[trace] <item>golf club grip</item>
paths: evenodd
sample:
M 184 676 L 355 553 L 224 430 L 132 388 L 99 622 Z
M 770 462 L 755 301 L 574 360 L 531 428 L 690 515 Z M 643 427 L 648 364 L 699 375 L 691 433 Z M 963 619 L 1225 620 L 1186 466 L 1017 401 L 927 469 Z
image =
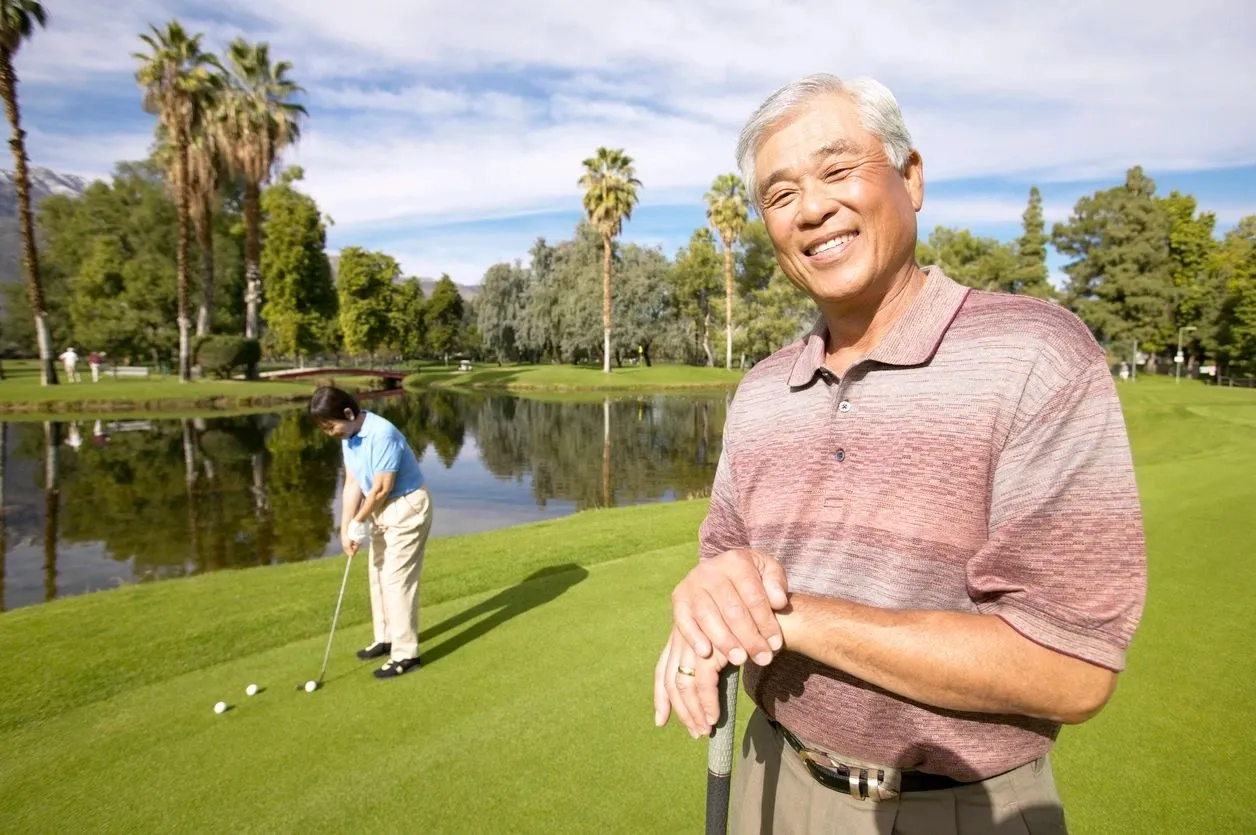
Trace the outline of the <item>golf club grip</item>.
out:
M 718 688 L 721 706 L 721 716 L 715 726 L 709 742 L 706 809 L 706 835 L 726 835 L 728 812 L 730 797 L 732 763 L 735 741 L 736 711 L 738 695 L 740 668 L 729 664 L 720 673 Z

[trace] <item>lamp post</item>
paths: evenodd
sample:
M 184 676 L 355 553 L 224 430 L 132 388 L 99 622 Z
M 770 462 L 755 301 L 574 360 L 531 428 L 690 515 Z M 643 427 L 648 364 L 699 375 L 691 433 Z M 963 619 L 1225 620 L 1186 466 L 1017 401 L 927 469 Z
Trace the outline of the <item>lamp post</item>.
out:
M 1175 383 L 1180 383 L 1180 366 L 1184 360 L 1182 342 L 1183 333 L 1197 330 L 1196 326 L 1183 326 L 1178 329 L 1178 343 L 1177 352 L 1175 356 Z

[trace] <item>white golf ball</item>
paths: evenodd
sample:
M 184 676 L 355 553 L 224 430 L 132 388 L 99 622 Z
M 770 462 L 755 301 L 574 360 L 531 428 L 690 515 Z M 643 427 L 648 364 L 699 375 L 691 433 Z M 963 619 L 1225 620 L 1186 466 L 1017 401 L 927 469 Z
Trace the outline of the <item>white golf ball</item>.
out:
M 250 684 L 246 689 L 246 694 L 250 696 L 255 695 L 258 691 L 259 687 L 255 684 Z
M 314 692 L 317 688 L 317 682 L 313 680 L 309 680 L 305 685 L 305 691 L 310 693 Z
M 214 711 L 216 714 L 220 714 L 226 711 L 227 707 L 226 703 L 222 701 L 218 701 L 214 706 Z

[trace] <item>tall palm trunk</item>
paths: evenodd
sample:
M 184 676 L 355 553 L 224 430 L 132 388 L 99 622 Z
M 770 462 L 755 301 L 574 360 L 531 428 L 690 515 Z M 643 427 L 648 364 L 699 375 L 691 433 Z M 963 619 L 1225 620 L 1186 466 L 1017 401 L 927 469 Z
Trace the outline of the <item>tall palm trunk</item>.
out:
M 15 177 L 20 228 L 23 241 L 23 262 L 27 274 L 30 305 L 34 317 L 41 371 L 41 384 L 46 386 L 58 384 L 55 367 L 44 297 L 40 280 L 34 228 L 30 203 L 28 166 L 24 140 L 25 133 L 20 124 L 20 111 L 17 99 L 16 85 L 17 81 L 12 62 L 13 54 L 8 50 L 0 49 L 0 94 L 3 98 L 8 119 L 12 129 L 12 137 L 9 142 L 15 162 Z
M 255 339 L 259 337 L 259 325 L 261 290 L 260 255 L 260 236 L 261 232 L 260 205 L 260 185 L 250 180 L 245 182 L 244 197 L 245 235 L 246 290 L 245 296 L 246 308 L 246 338 Z
M 200 252 L 202 275 L 202 298 L 198 313 L 196 334 L 199 338 L 209 335 L 212 324 L 214 281 L 214 265 L 212 199 L 204 196 L 197 224 L 198 245 Z
M 190 240 L 190 191 L 188 181 L 188 143 L 185 135 L 181 132 L 176 138 L 178 158 L 177 167 L 178 219 L 177 270 L 177 294 L 179 341 L 179 374 L 181 382 L 191 382 L 190 365 L 189 272 Z
M 602 237 L 604 250 L 603 261 L 603 312 L 604 334 L 604 354 L 603 369 L 604 373 L 610 373 L 611 339 L 612 322 L 611 317 L 611 239 L 610 235 L 604 233 Z
M 732 364 L 733 342 L 733 321 L 732 317 L 733 295 L 733 265 L 732 250 L 728 239 L 724 237 L 724 257 L 726 301 L 726 369 L 731 370 Z

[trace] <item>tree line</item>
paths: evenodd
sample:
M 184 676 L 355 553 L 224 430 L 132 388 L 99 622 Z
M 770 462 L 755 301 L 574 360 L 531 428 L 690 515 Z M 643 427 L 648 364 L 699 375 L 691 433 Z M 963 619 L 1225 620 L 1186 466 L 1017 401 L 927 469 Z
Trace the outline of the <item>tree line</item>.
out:
M 616 363 L 661 359 L 715 365 L 722 331 L 724 367 L 765 356 L 805 330 L 815 317 L 812 304 L 781 273 L 765 230 L 736 174 L 720 174 L 706 195 L 707 221 L 671 259 L 659 249 L 619 241 L 644 188 L 625 149 L 601 147 L 581 164 L 584 218 L 569 241 L 535 241 L 526 267 L 519 261 L 491 266 L 470 304 L 445 275 L 429 300 L 389 254 L 347 247 L 334 268 L 324 249 L 330 220 L 297 185 L 303 172 L 278 167 L 281 152 L 298 141 L 306 115 L 288 61 L 272 61 L 267 44 L 232 40 L 221 61 L 175 21 L 140 37 L 148 51 L 136 54 L 143 106 L 157 117 L 154 150 L 147 161 L 119 165 L 111 183 L 95 183 L 82 198 L 51 197 L 41 205 L 37 250 L 12 62 L 16 50 L 47 17 L 38 0 L 0 0 L 0 89 L 10 116 L 28 293 L 10 300 L 6 339 L 40 355 L 46 382 L 56 381 L 50 347 L 71 338 L 117 356 L 177 357 L 181 379 L 190 379 L 193 357 L 204 351 L 229 369 L 244 353 L 238 333 L 261 355 L 296 357 L 325 353 L 411 358 L 459 353 L 505 361 Z M 1031 188 L 1021 236 L 1008 243 L 955 228 L 936 227 L 917 247 L 919 262 L 938 265 L 965 285 L 1050 299 L 1075 311 L 1116 358 L 1141 353 L 1154 363 L 1181 340 L 1192 362 L 1211 361 L 1220 373 L 1256 370 L 1256 215 L 1217 238 L 1215 216 L 1185 194 L 1156 195 L 1154 181 L 1134 166 L 1121 184 L 1079 199 L 1068 219 L 1046 230 L 1039 191 Z M 1050 284 L 1046 263 L 1047 246 L 1068 257 L 1063 288 Z M 202 278 L 195 289 L 189 280 L 194 250 Z M 191 310 L 196 303 L 196 344 L 191 339 Z

